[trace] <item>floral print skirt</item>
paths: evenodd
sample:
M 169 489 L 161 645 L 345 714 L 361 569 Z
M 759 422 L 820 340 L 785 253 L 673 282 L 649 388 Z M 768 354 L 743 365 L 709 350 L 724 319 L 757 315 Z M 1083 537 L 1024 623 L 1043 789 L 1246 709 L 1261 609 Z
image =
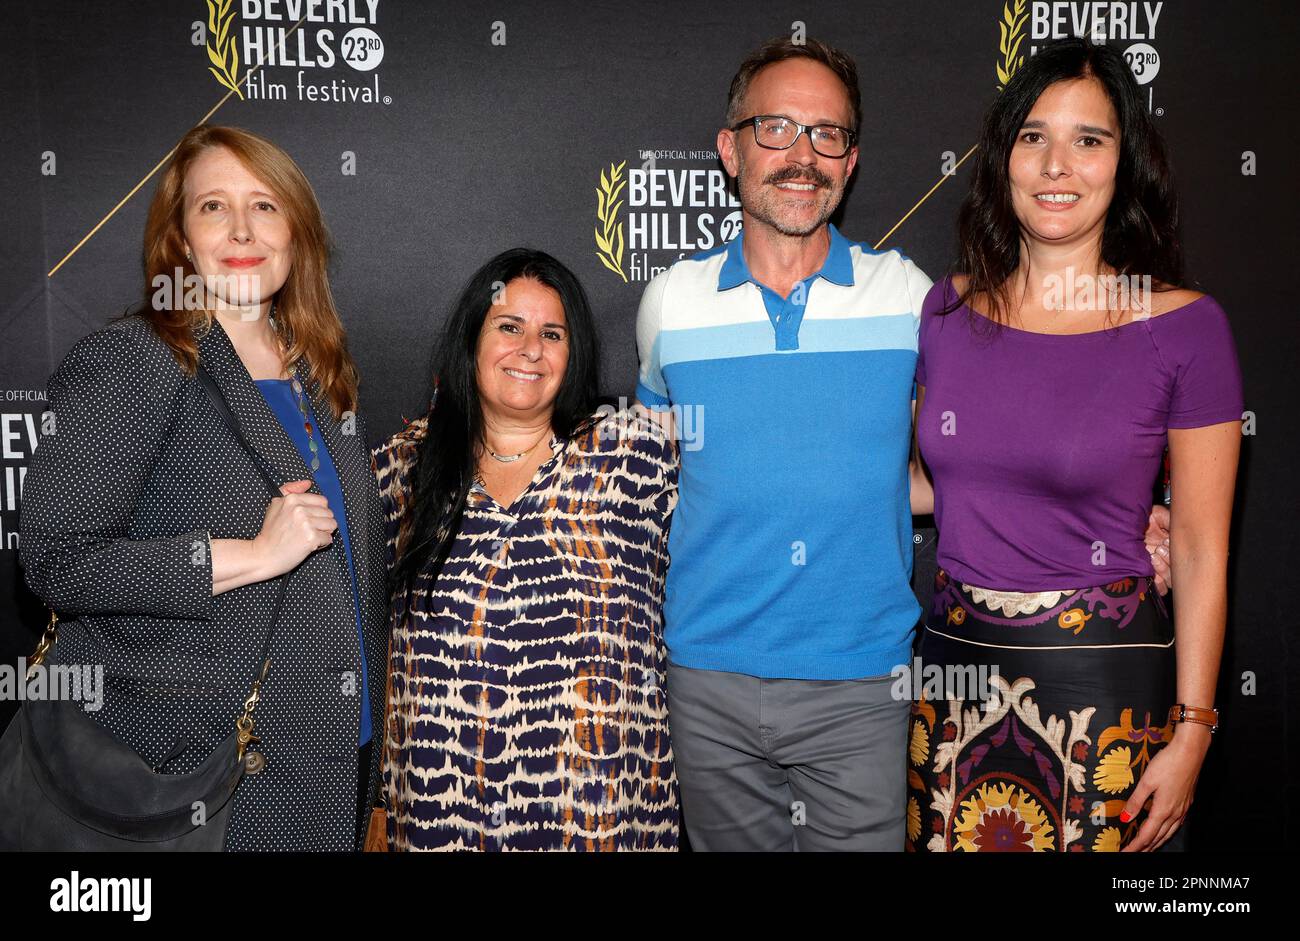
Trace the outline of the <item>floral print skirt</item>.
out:
M 1035 593 L 996 592 L 960 584 L 940 569 L 913 682 L 921 692 L 914 705 L 910 728 L 906 835 L 908 851 L 1102 852 L 1119 850 L 1135 836 L 1147 812 L 1124 824 L 1119 817 L 1142 772 L 1175 732 L 1168 716 L 1175 699 L 1173 624 L 1150 579 L 1138 576 L 1091 588 Z

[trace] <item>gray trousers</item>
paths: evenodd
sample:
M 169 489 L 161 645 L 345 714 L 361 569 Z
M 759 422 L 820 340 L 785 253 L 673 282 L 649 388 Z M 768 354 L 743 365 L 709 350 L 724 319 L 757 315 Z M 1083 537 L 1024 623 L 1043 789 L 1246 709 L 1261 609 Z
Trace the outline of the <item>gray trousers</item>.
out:
M 788 851 L 861 850 L 902 851 L 904 844 L 907 735 L 911 700 L 895 700 L 889 693 L 896 680 L 892 675 L 843 681 L 767 679 L 742 674 L 685 668 L 669 661 L 667 691 L 670 731 L 686 831 L 692 848 L 703 851 Z

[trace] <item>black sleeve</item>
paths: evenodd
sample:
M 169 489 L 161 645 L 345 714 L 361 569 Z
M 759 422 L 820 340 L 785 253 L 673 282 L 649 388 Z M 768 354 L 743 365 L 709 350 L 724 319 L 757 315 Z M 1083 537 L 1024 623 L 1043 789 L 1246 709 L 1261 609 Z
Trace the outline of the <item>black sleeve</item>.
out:
M 20 515 L 20 555 L 29 587 L 57 612 L 71 614 L 126 614 L 206 620 L 212 613 L 212 565 L 209 533 L 201 530 L 146 541 L 128 538 L 136 506 L 163 444 L 176 407 L 177 393 L 184 375 L 167 346 L 141 329 L 117 325 L 86 337 L 75 346 L 48 383 L 48 410 L 42 418 L 42 435 L 24 483 Z

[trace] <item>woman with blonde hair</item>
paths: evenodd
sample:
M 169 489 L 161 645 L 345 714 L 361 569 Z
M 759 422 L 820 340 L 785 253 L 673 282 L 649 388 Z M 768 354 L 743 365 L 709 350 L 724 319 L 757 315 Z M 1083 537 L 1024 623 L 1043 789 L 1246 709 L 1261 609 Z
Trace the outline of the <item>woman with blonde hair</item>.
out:
M 359 846 L 359 817 L 377 777 L 378 755 L 370 745 L 383 715 L 386 603 L 383 516 L 357 409 L 357 376 L 327 281 L 328 237 L 312 188 L 288 154 L 266 139 L 233 127 L 199 126 L 184 135 L 162 176 L 150 207 L 144 241 L 145 307 L 78 342 L 49 382 L 48 398 L 55 429 L 43 438 L 26 479 L 21 518 L 23 564 L 29 586 L 64 620 L 46 663 L 104 664 L 103 708 L 87 715 L 130 747 L 159 775 L 194 773 L 227 737 L 257 675 L 256 733 L 241 751 L 243 774 L 231 799 L 224 845 L 227 850 L 353 850 Z

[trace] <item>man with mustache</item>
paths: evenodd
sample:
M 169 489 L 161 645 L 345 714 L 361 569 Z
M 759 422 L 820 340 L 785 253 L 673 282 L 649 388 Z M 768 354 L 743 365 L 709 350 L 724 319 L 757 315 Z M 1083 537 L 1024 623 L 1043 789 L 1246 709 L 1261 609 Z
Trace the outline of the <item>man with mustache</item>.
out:
M 676 263 L 648 284 L 638 312 L 639 400 L 671 424 L 675 410 L 690 410 L 702 447 L 683 450 L 666 585 L 665 622 L 669 723 L 687 833 L 692 848 L 704 850 L 902 850 L 904 842 L 907 726 L 912 691 L 895 699 L 896 666 L 910 664 L 918 606 L 910 586 L 913 545 L 910 495 L 924 470 L 909 458 L 919 315 L 932 281 L 906 256 L 846 240 L 830 222 L 857 162 L 861 106 L 856 67 L 849 56 L 813 39 L 802 45 L 784 38 L 768 42 L 742 63 L 730 86 L 726 119 L 716 143 L 727 172 L 737 179 L 744 231 L 730 242 Z M 1161 591 L 1169 577 L 1167 510 L 1157 509 L 1145 537 Z
M 910 700 L 891 697 L 894 666 L 909 662 L 918 606 L 910 588 L 912 537 L 908 474 L 917 319 L 931 280 L 905 256 L 848 241 L 829 222 L 856 164 L 861 109 L 856 68 L 850 57 L 817 41 L 767 43 L 742 64 L 731 84 L 726 122 L 716 141 L 725 170 L 737 179 L 744 232 L 726 245 L 678 262 L 648 285 L 638 313 L 639 401 L 652 409 L 700 409 L 703 447 L 683 451 L 678 505 L 671 531 L 665 614 L 670 726 L 690 844 L 702 850 L 900 850 L 903 844 L 906 739 Z

